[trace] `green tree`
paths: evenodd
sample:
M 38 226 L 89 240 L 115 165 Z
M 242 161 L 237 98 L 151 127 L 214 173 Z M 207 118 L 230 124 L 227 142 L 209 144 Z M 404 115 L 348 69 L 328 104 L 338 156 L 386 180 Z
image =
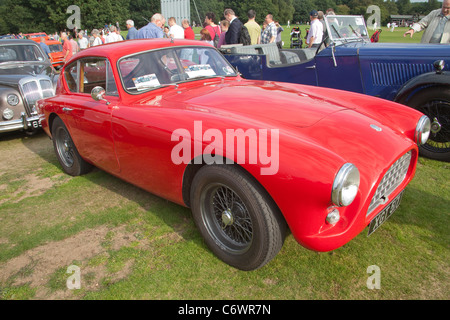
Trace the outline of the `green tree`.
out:
M 150 20 L 152 15 L 158 12 L 161 12 L 160 0 L 133 0 L 129 2 L 129 19 L 133 20 L 137 29 L 147 24 Z

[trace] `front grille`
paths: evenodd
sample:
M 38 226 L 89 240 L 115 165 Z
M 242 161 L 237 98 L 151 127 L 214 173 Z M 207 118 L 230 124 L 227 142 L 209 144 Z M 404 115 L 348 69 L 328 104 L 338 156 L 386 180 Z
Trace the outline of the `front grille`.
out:
M 400 86 L 410 79 L 424 73 L 433 71 L 434 69 L 432 64 L 417 64 L 395 63 L 372 63 L 370 64 L 372 75 L 372 81 L 374 86 Z
M 389 202 L 389 195 L 402 183 L 405 178 L 409 168 L 411 160 L 411 150 L 394 163 L 389 169 L 381 181 L 376 191 L 374 196 L 371 201 L 367 214 L 367 216 L 375 209 L 380 205 Z
M 25 103 L 27 114 L 30 116 L 36 113 L 35 106 L 37 100 L 50 97 L 54 95 L 53 85 L 49 77 L 43 76 L 29 76 L 31 77 L 22 78 L 19 82 L 19 86 Z

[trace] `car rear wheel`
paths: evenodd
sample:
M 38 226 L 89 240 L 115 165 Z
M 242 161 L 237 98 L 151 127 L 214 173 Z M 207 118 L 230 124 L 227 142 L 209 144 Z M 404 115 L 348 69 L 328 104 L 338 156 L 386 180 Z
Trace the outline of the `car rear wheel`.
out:
M 408 105 L 420 111 L 429 117 L 432 123 L 434 121 L 436 127 L 439 131 L 434 133 L 432 132 L 426 144 L 419 146 L 420 154 L 425 157 L 441 161 L 450 161 L 450 88 L 435 87 L 420 92 L 412 98 L 409 101 Z
M 267 192 L 244 171 L 240 168 L 232 165 L 208 165 L 199 170 L 193 180 L 191 187 L 191 204 L 194 220 L 208 247 L 222 260 L 232 266 L 242 270 L 253 270 L 263 266 L 276 256 L 283 244 L 287 227 L 283 217 Z
M 54 119 L 52 126 L 52 138 L 55 152 L 59 162 L 66 173 L 70 175 L 75 176 L 81 175 L 87 173 L 93 167 L 82 158 L 79 154 L 65 125 L 61 119 L 58 117 Z

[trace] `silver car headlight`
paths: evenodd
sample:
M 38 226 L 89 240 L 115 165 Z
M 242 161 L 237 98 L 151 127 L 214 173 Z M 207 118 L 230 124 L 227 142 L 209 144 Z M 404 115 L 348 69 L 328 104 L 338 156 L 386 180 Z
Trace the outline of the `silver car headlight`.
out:
M 360 175 L 359 171 L 356 166 L 350 163 L 345 163 L 340 169 L 337 174 L 333 183 L 332 192 L 332 201 L 334 205 L 342 207 L 343 206 L 347 206 L 351 204 L 355 198 L 358 192 L 360 181 Z
M 427 141 L 429 137 L 431 128 L 431 122 L 429 118 L 427 116 L 423 115 L 419 120 L 416 127 L 415 134 L 415 142 L 419 145 L 425 144 Z

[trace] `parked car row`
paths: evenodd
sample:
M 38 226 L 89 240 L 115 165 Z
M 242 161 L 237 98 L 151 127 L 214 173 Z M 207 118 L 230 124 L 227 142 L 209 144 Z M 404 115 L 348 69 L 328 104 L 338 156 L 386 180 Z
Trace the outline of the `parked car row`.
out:
M 60 42 L 49 37 L 46 33 L 42 32 L 39 33 L 36 33 L 24 34 L 25 37 L 28 36 L 32 39 L 31 40 L 35 41 L 38 43 L 42 42 L 41 41 L 41 37 L 45 39 L 45 44 L 47 44 L 50 50 L 50 60 L 52 64 L 56 69 L 60 69 L 63 66 L 64 62 L 63 48 L 61 42 Z
M 270 46 L 260 46 L 262 53 L 251 52 L 259 47 L 228 48 L 224 54 L 203 41 L 166 39 L 138 40 L 112 43 L 83 50 L 68 61 L 57 73 L 36 42 L 29 40 L 0 40 L 0 110 L 2 117 L 0 132 L 41 126 L 52 141 L 56 156 L 63 171 L 74 176 L 85 174 L 94 166 L 159 196 L 191 209 L 197 227 L 211 251 L 227 264 L 245 271 L 262 267 L 275 257 L 281 248 L 288 229 L 302 246 L 315 251 L 330 251 L 343 246 L 365 229 L 369 237 L 398 209 L 405 188 L 414 176 L 421 147 L 445 133 L 444 117 L 439 112 L 434 120 L 419 110 L 390 100 L 390 95 L 399 96 L 399 87 L 406 102 L 422 89 L 445 90 L 446 66 L 436 63 L 436 72 L 411 75 L 396 65 L 400 60 L 394 53 L 389 63 L 380 61 L 383 56 L 375 47 L 365 46 L 365 21 L 337 18 L 328 45 L 313 52 L 302 49 L 281 51 Z M 436 78 L 423 88 L 414 81 L 401 84 L 403 74 L 410 79 Z M 346 91 L 329 88 L 333 80 L 347 83 Z M 438 109 L 446 113 L 446 97 L 439 96 Z M 345 27 L 356 36 L 341 37 L 344 29 L 337 27 Z M 263 80 L 274 75 L 281 77 L 280 70 L 287 74 L 287 78 Z M 296 83 L 301 72 L 309 85 Z M 345 73 L 347 78 L 338 80 L 339 73 Z M 392 52 L 401 51 L 399 47 L 391 46 Z M 423 50 L 424 61 L 430 56 Z

